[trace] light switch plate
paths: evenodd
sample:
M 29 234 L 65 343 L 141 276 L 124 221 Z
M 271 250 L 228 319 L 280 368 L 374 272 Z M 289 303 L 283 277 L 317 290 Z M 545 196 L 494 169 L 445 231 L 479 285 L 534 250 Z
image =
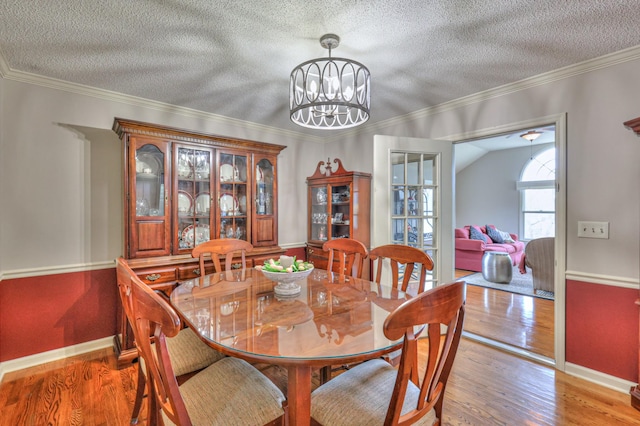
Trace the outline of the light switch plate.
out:
M 609 239 L 609 222 L 578 221 L 578 237 L 584 238 L 588 238 Z

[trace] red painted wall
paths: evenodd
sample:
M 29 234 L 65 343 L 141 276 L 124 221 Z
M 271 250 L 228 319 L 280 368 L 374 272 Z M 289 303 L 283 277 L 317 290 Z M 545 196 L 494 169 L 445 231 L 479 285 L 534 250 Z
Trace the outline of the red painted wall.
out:
M 632 289 L 568 280 L 566 288 L 566 361 L 633 382 L 638 383 L 639 314 L 638 307 L 635 303 L 639 295 L 638 289 Z
M 110 336 L 116 334 L 116 310 L 118 299 L 115 269 L 110 269 L 5 280 L 0 282 L 0 362 L 61 348 Z
M 115 277 L 115 268 L 102 270 L 5 280 L 0 283 L 0 362 L 61 348 L 110 336 L 117 334 L 116 321 L 119 302 Z M 568 280 L 567 284 L 566 329 L 566 361 L 634 382 L 638 382 L 638 308 L 635 302 L 638 297 L 638 290 Z M 304 259 L 304 248 L 287 249 L 287 254 Z

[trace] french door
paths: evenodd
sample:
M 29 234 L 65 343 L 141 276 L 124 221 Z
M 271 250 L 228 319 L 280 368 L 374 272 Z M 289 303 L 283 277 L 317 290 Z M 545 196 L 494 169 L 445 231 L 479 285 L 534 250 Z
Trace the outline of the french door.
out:
M 453 151 L 451 142 L 446 141 L 386 136 L 374 136 L 374 155 L 372 179 L 372 247 L 388 244 L 403 244 L 420 248 L 429 254 L 434 260 L 434 270 L 430 276 L 427 288 L 453 280 L 454 251 L 453 244 Z

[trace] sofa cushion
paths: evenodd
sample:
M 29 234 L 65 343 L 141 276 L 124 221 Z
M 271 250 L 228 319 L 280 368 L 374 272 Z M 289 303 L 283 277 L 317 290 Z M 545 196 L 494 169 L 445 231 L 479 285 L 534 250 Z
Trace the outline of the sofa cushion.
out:
M 484 252 L 487 244 L 483 241 L 479 240 L 466 239 L 462 238 L 456 238 L 455 241 L 455 249 L 458 250 L 471 251 Z
M 487 234 L 491 239 L 494 243 L 496 243 L 500 244 L 504 243 L 504 240 L 502 236 L 493 225 L 486 225 Z
M 462 238 L 469 239 L 469 229 L 467 228 L 456 228 L 455 231 L 455 238 Z
M 514 253 L 516 250 L 514 246 L 510 244 L 502 244 L 492 243 L 490 244 L 486 244 L 485 247 L 485 251 L 493 251 L 507 253 Z
M 474 225 L 470 227 L 470 239 L 479 240 L 489 244 L 494 242 L 489 238 L 489 236 L 483 233 L 479 227 Z
M 525 248 L 525 246 L 524 242 L 520 241 L 515 241 L 511 243 L 506 243 L 503 245 L 508 245 L 512 247 L 513 247 L 515 252 L 524 252 Z

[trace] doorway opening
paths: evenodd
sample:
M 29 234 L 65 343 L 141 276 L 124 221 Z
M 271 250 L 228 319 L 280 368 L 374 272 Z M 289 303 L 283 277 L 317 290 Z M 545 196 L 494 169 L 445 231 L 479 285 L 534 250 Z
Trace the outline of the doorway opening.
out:
M 556 154 L 555 165 L 558 172 L 551 184 L 551 193 L 555 195 L 554 223 L 556 240 L 555 292 L 551 294 L 554 300 L 507 291 L 509 285 L 495 285 L 498 289 L 484 287 L 468 282 L 465 329 L 468 336 L 486 343 L 560 368 L 564 367 L 564 286 L 560 271 L 564 271 L 564 250 L 557 247 L 564 247 L 565 197 L 564 189 L 565 127 L 565 116 L 560 115 L 467 134 L 454 141 L 455 163 L 455 201 L 454 224 L 456 229 L 471 225 L 487 226 L 491 224 L 504 231 L 515 234 L 526 244 L 533 233 L 524 227 L 531 225 L 524 219 L 534 217 L 532 203 L 527 204 L 523 192 L 526 187 L 521 181 L 522 169 L 540 152 L 555 147 Z M 513 276 L 519 280 L 532 277 L 530 269 L 525 267 L 525 274 L 520 274 L 520 265 L 517 261 L 513 271 Z M 531 130 L 541 131 L 542 135 L 533 143 L 519 136 Z M 483 275 L 476 271 L 455 270 L 456 278 L 469 277 L 473 274 Z M 543 212 L 538 215 L 548 219 Z

